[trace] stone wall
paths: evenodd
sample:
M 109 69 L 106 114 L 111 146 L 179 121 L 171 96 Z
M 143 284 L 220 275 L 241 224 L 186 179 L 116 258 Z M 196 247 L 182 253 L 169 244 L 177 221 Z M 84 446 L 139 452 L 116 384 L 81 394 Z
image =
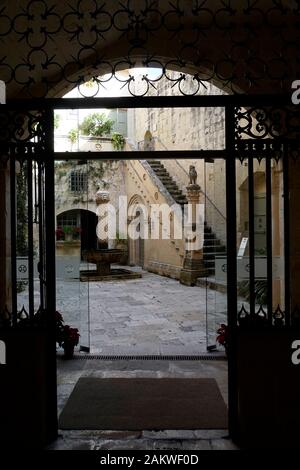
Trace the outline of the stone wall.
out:
M 142 164 L 139 160 L 131 160 L 125 162 L 126 168 L 126 190 L 129 207 L 140 202 L 145 205 L 149 212 L 150 204 L 166 204 L 168 206 L 174 202 L 170 198 L 159 181 L 155 179 L 151 173 L 151 169 L 147 167 L 147 163 Z M 172 239 L 172 221 L 171 223 L 171 238 L 166 240 L 160 239 L 156 240 L 152 239 L 145 240 L 143 244 L 144 252 L 143 267 L 152 272 L 178 279 L 183 262 L 184 248 L 184 243 L 182 239 Z M 136 265 L 135 255 L 136 251 L 135 242 L 129 242 L 130 252 L 130 262 Z M 151 225 L 149 229 L 151 232 Z
M 109 190 L 111 203 L 117 208 L 119 195 L 125 195 L 125 184 L 124 165 L 122 161 L 114 160 L 90 161 L 86 164 L 80 164 L 78 161 L 60 162 L 56 164 L 55 177 L 55 203 L 57 215 L 68 210 L 77 209 L 89 210 L 96 213 L 95 193 L 99 190 Z M 88 178 L 88 186 L 87 191 L 80 193 L 70 191 L 69 186 L 69 180 L 71 171 L 80 171 L 87 172 Z
M 224 149 L 225 143 L 225 115 L 224 108 L 207 108 L 147 108 L 128 110 L 128 138 L 142 151 L 146 132 L 150 130 L 153 140 L 154 150 L 196 150 L 200 149 L 211 150 Z M 195 165 L 198 175 L 198 183 L 201 187 L 203 193 L 207 195 L 206 201 L 206 220 L 220 239 L 224 242 L 226 241 L 226 201 L 224 197 L 225 191 L 225 162 L 216 160 L 212 166 L 203 160 L 187 159 L 160 159 L 181 190 L 185 193 L 189 179 L 188 174 L 190 165 Z M 170 87 L 170 81 L 162 79 L 156 84 L 157 89 L 150 89 L 148 94 L 153 96 L 172 95 L 178 95 L 178 89 Z M 198 94 L 207 95 L 218 95 L 226 93 L 208 82 L 206 88 L 202 87 Z M 193 88 L 193 83 L 186 81 L 185 88 L 187 95 Z M 171 79 L 176 77 L 176 72 L 167 72 Z

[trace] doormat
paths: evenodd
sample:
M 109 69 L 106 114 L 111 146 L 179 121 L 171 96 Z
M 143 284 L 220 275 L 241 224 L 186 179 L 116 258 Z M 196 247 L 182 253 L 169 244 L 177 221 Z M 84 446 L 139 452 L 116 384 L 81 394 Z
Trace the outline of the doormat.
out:
M 136 430 L 193 429 L 227 429 L 227 408 L 215 379 L 202 378 L 198 379 L 164 378 L 101 378 L 87 377 L 79 379 L 60 416 L 59 423 L 60 429 L 69 430 Z

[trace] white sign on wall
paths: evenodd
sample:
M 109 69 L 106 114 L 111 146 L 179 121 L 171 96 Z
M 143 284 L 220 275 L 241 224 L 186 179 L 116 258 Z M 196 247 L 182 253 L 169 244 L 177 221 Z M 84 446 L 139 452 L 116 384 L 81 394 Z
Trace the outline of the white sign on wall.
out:
M 238 252 L 237 257 L 239 258 L 244 256 L 245 250 L 248 242 L 248 238 L 247 237 L 243 237 L 245 238 L 242 238 Z
M 28 280 L 29 276 L 29 267 L 28 258 L 26 257 L 17 257 L 16 264 L 17 276 L 17 280 Z M 38 278 L 39 274 L 38 273 L 38 269 L 37 265 L 38 263 L 37 259 L 34 259 L 33 267 L 34 269 L 34 278 Z
M 75 279 L 79 278 L 80 266 L 80 260 L 78 256 L 56 256 L 56 278 L 65 279 Z M 17 257 L 16 267 L 17 271 L 17 280 L 22 280 L 27 281 L 29 278 L 29 265 L 27 257 Z M 34 258 L 34 279 L 39 279 L 38 266 L 38 260 Z

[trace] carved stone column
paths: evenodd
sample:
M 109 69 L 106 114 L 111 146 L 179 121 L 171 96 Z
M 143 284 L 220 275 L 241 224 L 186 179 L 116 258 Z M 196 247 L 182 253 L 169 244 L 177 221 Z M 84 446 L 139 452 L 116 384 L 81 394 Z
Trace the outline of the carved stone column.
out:
M 98 190 L 95 196 L 95 200 L 97 205 L 97 211 L 96 211 L 98 218 L 97 230 L 98 244 L 100 249 L 107 249 L 108 247 L 108 204 L 110 200 L 109 193 L 108 191 Z
M 184 232 L 185 240 L 185 253 L 183 267 L 180 273 L 180 282 L 185 285 L 194 286 L 196 283 L 197 278 L 206 276 L 207 272 L 204 265 L 203 256 L 204 224 L 199 219 L 199 209 L 201 189 L 198 184 L 190 184 L 187 188 L 188 211 L 185 215 L 185 228 Z

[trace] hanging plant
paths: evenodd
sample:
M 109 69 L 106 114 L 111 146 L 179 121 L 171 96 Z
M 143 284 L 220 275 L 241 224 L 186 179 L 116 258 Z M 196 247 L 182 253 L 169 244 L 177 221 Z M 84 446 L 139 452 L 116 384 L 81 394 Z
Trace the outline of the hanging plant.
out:
M 112 139 L 112 144 L 114 149 L 119 151 L 123 149 L 125 145 L 125 139 L 123 135 L 119 133 L 113 133 L 112 136 L 111 141 Z

